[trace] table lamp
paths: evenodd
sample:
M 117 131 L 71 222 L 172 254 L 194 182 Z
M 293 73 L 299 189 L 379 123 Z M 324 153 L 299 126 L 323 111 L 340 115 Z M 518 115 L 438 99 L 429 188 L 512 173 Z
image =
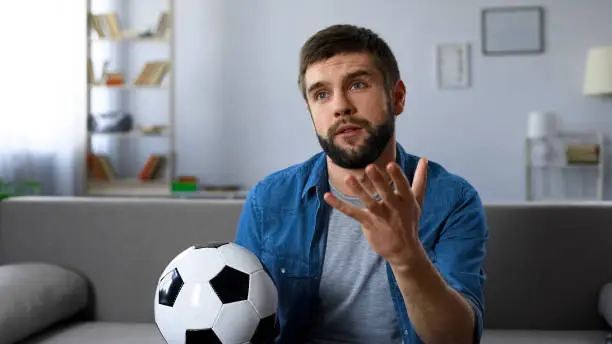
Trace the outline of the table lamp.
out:
M 603 95 L 612 95 L 612 46 L 602 46 L 591 48 L 588 53 L 586 65 L 583 89 L 583 93 L 590 96 Z

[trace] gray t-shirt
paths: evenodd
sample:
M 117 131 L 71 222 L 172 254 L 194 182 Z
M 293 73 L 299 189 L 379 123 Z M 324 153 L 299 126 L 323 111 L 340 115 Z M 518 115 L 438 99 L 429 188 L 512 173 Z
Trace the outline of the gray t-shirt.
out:
M 333 208 L 330 220 L 326 250 L 320 287 L 320 296 L 322 300 L 321 311 L 316 317 L 315 325 L 307 343 L 320 344 L 352 343 L 357 344 L 385 344 L 389 343 L 398 344 L 402 341 L 389 288 L 385 261 L 373 250 L 363 234 L 360 223 Z M 341 199 L 361 207 L 359 199 L 346 197 L 331 186 L 331 191 Z

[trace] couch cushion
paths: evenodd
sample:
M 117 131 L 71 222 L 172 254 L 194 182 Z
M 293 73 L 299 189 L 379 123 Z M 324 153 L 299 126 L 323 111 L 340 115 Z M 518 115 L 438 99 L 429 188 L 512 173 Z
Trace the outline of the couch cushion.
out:
M 601 344 L 605 343 L 607 333 L 603 331 L 548 331 L 526 330 L 505 330 L 485 329 L 482 337 L 481 344 L 523 344 L 527 343 L 534 344 Z
M 612 282 L 610 282 L 605 284 L 602 288 L 600 292 L 599 300 L 598 309 L 599 314 L 603 316 L 607 321 L 608 325 L 612 327 Z
M 124 323 L 102 322 L 80 322 L 57 327 L 47 332 L 27 340 L 22 344 L 127 344 L 166 344 L 163 338 L 160 334 L 155 324 L 143 323 Z
M 0 318 L 0 343 L 13 343 L 33 334 L 74 315 L 87 306 L 87 283 L 85 279 L 76 273 L 55 265 L 40 263 L 21 263 L 0 266 Z

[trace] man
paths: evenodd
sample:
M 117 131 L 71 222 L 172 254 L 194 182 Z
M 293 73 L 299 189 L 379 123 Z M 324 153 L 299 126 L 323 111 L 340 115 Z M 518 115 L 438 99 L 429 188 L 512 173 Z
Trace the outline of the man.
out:
M 238 226 L 236 241 L 257 255 L 276 284 L 279 296 L 278 317 L 280 328 L 276 343 L 429 343 L 479 343 L 483 324 L 482 266 L 488 234 L 483 208 L 477 193 L 467 181 L 447 171 L 439 165 L 406 153 L 395 139 L 395 119 L 403 112 L 406 92 L 396 61 L 389 47 L 378 35 L 367 29 L 349 25 L 334 25 L 318 32 L 305 43 L 301 50 L 299 84 L 323 152 L 317 154 L 304 162 L 273 173 L 257 184 L 248 195 Z

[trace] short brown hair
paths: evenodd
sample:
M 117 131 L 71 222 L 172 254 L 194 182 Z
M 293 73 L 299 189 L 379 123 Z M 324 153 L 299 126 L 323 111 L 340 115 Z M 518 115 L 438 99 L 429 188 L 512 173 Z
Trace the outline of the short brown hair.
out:
M 307 40 L 302 47 L 300 53 L 298 86 L 306 100 L 306 93 L 304 81 L 304 77 L 306 70 L 311 64 L 328 59 L 338 54 L 363 52 L 371 55 L 374 63 L 382 75 L 388 92 L 390 91 L 397 81 L 400 80 L 400 74 L 397 62 L 393 53 L 387 43 L 377 34 L 369 29 L 348 24 L 339 24 L 330 26 L 319 31 Z

